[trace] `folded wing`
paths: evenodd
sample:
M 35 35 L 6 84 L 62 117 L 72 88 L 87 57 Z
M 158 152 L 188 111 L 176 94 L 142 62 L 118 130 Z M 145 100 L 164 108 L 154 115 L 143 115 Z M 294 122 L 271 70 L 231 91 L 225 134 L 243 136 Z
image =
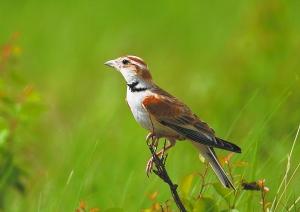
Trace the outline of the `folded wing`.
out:
M 171 95 L 157 87 L 153 91 L 153 95 L 146 97 L 142 104 L 144 108 L 148 111 L 151 116 L 163 125 L 172 129 L 181 135 L 190 140 L 209 146 L 224 149 L 230 151 L 237 152 L 241 152 L 241 149 L 237 146 L 229 142 L 216 137 L 213 129 L 210 128 L 207 123 L 200 120 L 187 106 Z

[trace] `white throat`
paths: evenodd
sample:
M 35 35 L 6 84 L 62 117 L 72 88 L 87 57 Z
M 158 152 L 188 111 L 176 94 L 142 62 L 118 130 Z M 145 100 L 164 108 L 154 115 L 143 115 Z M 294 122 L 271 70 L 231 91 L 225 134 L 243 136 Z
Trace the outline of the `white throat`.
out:
M 130 89 L 130 85 L 133 86 L 134 84 L 134 88 L 138 90 L 142 89 L 143 90 L 147 89 L 151 87 L 151 83 L 148 81 L 138 76 L 130 70 L 125 69 L 121 69 L 120 71 Z
M 134 80 L 135 82 L 138 77 L 130 70 L 126 69 L 121 69 L 119 70 L 122 75 L 124 78 L 127 84 L 128 83 L 132 83 Z

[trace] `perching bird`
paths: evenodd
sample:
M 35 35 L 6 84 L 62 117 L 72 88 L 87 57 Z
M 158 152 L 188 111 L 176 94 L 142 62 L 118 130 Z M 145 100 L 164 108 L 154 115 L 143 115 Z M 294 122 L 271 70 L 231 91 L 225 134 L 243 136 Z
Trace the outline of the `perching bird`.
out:
M 193 143 L 199 150 L 202 156 L 206 159 L 221 182 L 225 187 L 235 189 L 233 184 L 220 164 L 213 148 L 218 148 L 233 152 L 241 153 L 241 149 L 236 145 L 217 137 L 213 129 L 208 126 L 208 124 L 200 120 L 186 105 L 170 94 L 159 87 L 153 82 L 152 77 L 146 63 L 141 58 L 134 56 L 124 56 L 113 60 L 107 61 L 105 65 L 112 67 L 119 71 L 123 76 L 127 85 L 127 94 L 126 99 L 129 106 L 136 121 L 144 128 L 150 132 L 147 137 L 147 140 L 151 139 L 157 142 L 161 137 L 166 139 L 170 142 L 164 149 L 156 154 L 161 155 L 164 151 L 174 146 L 177 140 L 187 140 Z M 151 157 L 147 165 L 147 174 L 151 171 L 153 162 Z

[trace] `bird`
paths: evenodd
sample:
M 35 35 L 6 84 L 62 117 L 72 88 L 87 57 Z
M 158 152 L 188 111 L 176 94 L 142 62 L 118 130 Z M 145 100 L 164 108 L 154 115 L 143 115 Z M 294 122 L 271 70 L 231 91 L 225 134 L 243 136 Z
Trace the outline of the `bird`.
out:
M 177 98 L 172 95 L 158 86 L 153 80 L 147 64 L 143 59 L 137 56 L 127 55 L 105 62 L 104 64 L 120 72 L 126 82 L 127 88 L 126 100 L 133 115 L 135 120 L 145 129 L 150 132 L 146 138 L 147 142 L 152 141 L 151 145 L 157 145 L 159 139 L 163 138 L 167 140 L 168 144 L 156 154 L 160 156 L 175 145 L 177 141 L 187 140 L 194 145 L 209 164 L 223 186 L 235 190 L 235 186 L 221 165 L 213 148 L 217 148 L 237 153 L 241 153 L 241 148 L 230 142 L 216 136 L 215 132 L 207 123 L 203 121 L 185 104 Z M 147 175 L 151 172 L 153 164 L 153 157 L 151 157 L 147 164 L 146 169 Z

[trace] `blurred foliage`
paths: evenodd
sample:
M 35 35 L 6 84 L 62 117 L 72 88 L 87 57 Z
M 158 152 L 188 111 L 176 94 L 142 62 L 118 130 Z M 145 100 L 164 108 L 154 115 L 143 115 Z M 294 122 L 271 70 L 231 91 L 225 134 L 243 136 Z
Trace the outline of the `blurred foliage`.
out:
M 208 168 L 209 164 L 204 161 L 201 163 L 205 163 L 205 168 L 203 173 L 196 173 L 190 174 L 184 177 L 180 183 L 179 186 L 182 201 L 187 211 L 196 212 L 208 211 L 212 212 L 223 211 L 221 212 L 229 211 L 234 212 L 243 211 L 236 205 L 238 200 L 245 194 L 245 191 L 256 192 L 256 196 L 259 197 L 260 195 L 260 201 L 257 202 L 257 205 L 261 205 L 263 212 L 270 211 L 271 205 L 272 204 L 269 200 L 268 202 L 266 197 L 269 190 L 265 183 L 265 180 L 258 180 L 254 182 L 248 183 L 245 180 L 243 176 L 237 175 L 233 175 L 231 167 L 235 165 L 230 163 L 230 159 L 232 156 L 231 152 L 224 160 L 228 167 L 228 172 L 234 181 L 236 186 L 236 190 L 231 190 L 223 187 L 220 182 L 206 182 Z M 175 210 L 176 206 L 173 199 L 169 199 L 163 204 L 159 203 L 157 199 L 159 192 L 154 192 L 147 197 L 153 202 L 150 208 L 144 209 L 143 212 L 160 212 L 164 211 L 166 212 Z M 215 192 L 211 195 L 208 195 L 203 191 L 211 188 L 213 186 Z M 219 197 L 221 199 L 227 204 L 224 205 L 220 204 Z M 194 180 L 198 177 L 199 179 L 198 181 Z M 215 198 L 218 196 L 219 198 Z
M 25 144 L 26 140 L 23 136 L 27 134 L 31 124 L 41 111 L 41 105 L 39 95 L 32 85 L 26 83 L 20 75 L 20 68 L 18 62 L 21 52 L 21 48 L 16 44 L 18 37 L 18 33 L 15 33 L 7 43 L 0 47 L 1 54 L 0 57 L 0 132 L 0 194 L 7 194 L 11 188 L 15 188 L 21 193 L 25 192 L 24 178 L 26 178 L 26 171 L 16 159 L 15 155 L 21 154 L 19 149 Z M 6 195 L 0 195 L 0 209 L 4 208 L 4 204 Z
M 241 146 L 243 153 L 232 156 L 231 170 L 238 183 L 243 177 L 251 183 L 264 178 L 270 190 L 266 195 L 267 202 L 274 199 L 286 168 L 286 160 L 299 122 L 300 88 L 299 78 L 300 24 L 299 1 L 267 0 L 215 1 L 141 1 L 131 0 L 126 2 L 118 0 L 108 1 L 76 1 L 0 0 L 0 43 L 1 49 L 0 98 L 0 129 L 1 167 L 9 165 L 10 169 L 1 170 L 0 187 L 5 194 L 6 211 L 75 211 L 82 199 L 90 205 L 104 209 L 135 211 L 151 207 L 162 207 L 174 210 L 168 188 L 153 176 L 147 178 L 144 172 L 145 163 L 150 155 L 144 141 L 146 132 L 136 124 L 124 102 L 126 84 L 117 73 L 102 65 L 107 60 L 126 54 L 139 55 L 147 62 L 156 83 L 185 102 L 200 117 L 214 128 L 218 135 Z M 198 170 L 203 174 L 206 166 L 198 160 L 197 152 L 187 142 L 178 142 L 168 157 L 167 168 L 173 180 L 183 186 L 182 194 L 193 206 L 200 194 L 209 201 L 213 198 L 219 210 L 232 207 L 235 195 L 220 195 L 223 191 L 213 185 L 202 187 L 202 178 Z M 241 191 L 233 205 L 241 211 L 255 211 L 262 210 L 260 191 Z M 300 191 L 299 172 L 295 172 L 279 207 L 285 208 L 295 203 L 295 208 L 299 208 L 297 201 Z M 212 172 L 208 169 L 204 184 L 217 182 Z M 16 181 L 26 188 L 26 195 L 16 195 Z M 299 159 L 293 157 L 290 162 L 291 171 L 298 166 Z M 300 155 L 300 148 L 297 141 L 293 155 Z M 159 192 L 155 200 L 149 200 L 148 194 Z M 224 158 L 225 152 L 217 150 L 217 154 Z

